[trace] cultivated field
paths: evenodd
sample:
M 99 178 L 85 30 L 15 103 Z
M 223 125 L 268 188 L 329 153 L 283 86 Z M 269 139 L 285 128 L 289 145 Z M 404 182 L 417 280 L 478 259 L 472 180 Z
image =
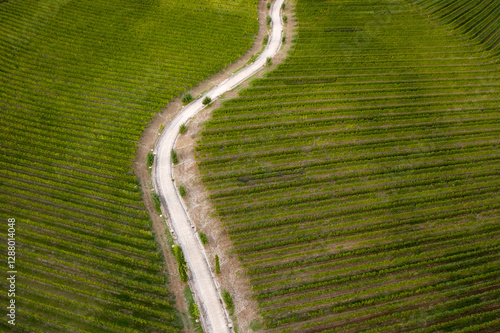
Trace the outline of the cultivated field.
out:
M 394 331 L 435 332 L 439 331 L 496 332 L 500 329 L 500 220 L 500 150 L 500 128 L 499 3 L 493 0 L 483 1 L 296 0 L 296 17 L 299 26 L 293 50 L 285 61 L 264 78 L 256 80 L 235 99 L 226 101 L 206 125 L 197 148 L 198 164 L 219 216 L 227 226 L 237 254 L 246 268 L 267 329 L 272 332 L 383 332 Z
M 251 45 L 258 27 L 256 1 L 194 1 L 172 0 L 129 1 L 24 0 L 1 2 L 0 7 L 0 106 L 1 113 L 0 150 L 0 215 L 6 227 L 8 218 L 16 218 L 17 263 L 16 332 L 177 332 L 182 326 L 171 294 L 168 289 L 164 261 L 159 252 L 132 167 L 139 137 L 151 118 L 172 99 L 241 56 Z M 4 277 L 0 283 L 2 304 L 7 304 L 7 285 Z M 0 331 L 13 330 L 3 315 Z M 0 248 L 7 255 L 7 242 L 2 241 Z
M 483 44 L 487 49 L 498 53 L 500 50 L 500 2 L 493 0 L 451 0 L 446 1 L 426 0 L 411 1 L 426 14 L 440 19 L 441 22 L 449 24 L 452 29 L 456 31 L 464 34 L 476 41 Z

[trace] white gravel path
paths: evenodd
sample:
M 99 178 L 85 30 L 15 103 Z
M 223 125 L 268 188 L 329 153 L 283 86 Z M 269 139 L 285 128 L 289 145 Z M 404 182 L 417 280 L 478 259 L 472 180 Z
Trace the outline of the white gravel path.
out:
M 160 195 L 163 208 L 169 216 L 171 224 L 177 237 L 177 242 L 183 250 L 190 273 L 190 283 L 200 306 L 200 311 L 204 328 L 208 332 L 218 333 L 233 332 L 229 327 L 231 322 L 222 302 L 220 294 L 204 250 L 200 242 L 179 194 L 172 175 L 172 167 L 170 153 L 176 142 L 180 125 L 185 123 L 203 108 L 202 100 L 207 96 L 214 101 L 224 93 L 233 89 L 253 75 L 266 65 L 266 59 L 275 55 L 279 50 L 281 46 L 283 27 L 281 17 L 281 6 L 285 0 L 276 0 L 271 8 L 272 32 L 268 44 L 256 61 L 231 76 L 199 98 L 182 109 L 163 131 L 154 149 L 156 157 L 152 172 L 153 181 L 156 192 Z

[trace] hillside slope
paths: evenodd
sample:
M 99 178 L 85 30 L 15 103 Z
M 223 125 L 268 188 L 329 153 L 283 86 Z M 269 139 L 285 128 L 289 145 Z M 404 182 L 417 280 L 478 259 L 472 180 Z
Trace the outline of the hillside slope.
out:
M 139 137 L 151 118 L 173 98 L 236 59 L 250 47 L 258 27 L 256 0 L 191 1 L 167 0 L 133 1 L 98 1 L 76 0 L 48 1 L 23 0 L 3 2 L 0 7 L 0 108 L 2 115 L 0 138 L 0 215 L 6 226 L 8 218 L 16 218 L 17 319 L 15 328 L 19 332 L 176 332 L 181 326 L 167 282 L 163 259 L 159 253 L 132 168 Z M 1 331 L 12 329 L 5 317 L 0 323 Z M 1 293 L 2 304 L 8 304 L 7 294 Z M 9 290 L 4 278 L 0 284 L 3 290 Z M 2 241 L 1 248 L 7 254 L 6 241 Z
M 197 148 L 198 165 L 213 202 L 234 243 L 234 249 L 247 269 L 266 326 L 270 332 L 376 332 L 499 331 L 500 234 L 500 163 L 500 72 L 499 59 L 489 47 L 464 34 L 451 31 L 449 26 L 429 19 L 413 1 L 365 0 L 297 0 L 296 13 L 299 26 L 293 50 L 285 61 L 264 78 L 253 81 L 252 87 L 240 92 L 240 97 L 226 101 L 206 124 Z
M 449 0 L 445 1 L 427 0 L 417 0 L 412 2 L 428 15 L 448 24 L 457 31 L 466 35 L 480 43 L 484 44 L 486 48 L 493 51 L 498 54 L 500 51 L 500 2 L 493 0 Z

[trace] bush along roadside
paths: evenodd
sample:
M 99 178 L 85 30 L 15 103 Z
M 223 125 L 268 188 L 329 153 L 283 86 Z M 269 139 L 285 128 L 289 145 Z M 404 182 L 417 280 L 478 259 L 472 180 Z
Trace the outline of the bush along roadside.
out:
M 150 167 L 153 165 L 155 156 L 152 152 L 148 152 L 147 157 L 147 166 Z
M 216 274 L 220 274 L 220 266 L 219 257 L 217 253 L 215 256 L 215 272 Z
M 206 245 L 208 243 L 208 239 L 205 233 L 204 233 L 200 231 L 199 233 L 199 237 L 203 245 Z
M 188 282 L 187 266 L 182 250 L 179 245 L 174 245 L 173 249 L 174 255 L 178 264 L 178 268 L 179 276 L 182 282 Z
M 160 197 L 155 191 L 152 195 L 152 200 L 156 210 L 158 214 L 162 215 L 161 208 L 161 202 Z
M 234 303 L 231 295 L 227 290 L 223 290 L 222 293 L 222 297 L 228 311 L 231 316 L 234 314 Z

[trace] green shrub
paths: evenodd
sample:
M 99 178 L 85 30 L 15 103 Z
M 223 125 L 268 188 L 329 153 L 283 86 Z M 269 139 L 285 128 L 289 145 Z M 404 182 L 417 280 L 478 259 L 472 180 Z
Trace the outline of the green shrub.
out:
M 199 309 L 197 305 L 193 302 L 192 301 L 189 305 L 189 312 L 192 318 L 198 318 L 200 315 Z
M 266 60 L 266 66 L 271 66 L 273 64 L 271 56 L 270 58 L 269 56 Z
M 189 93 L 185 94 L 182 98 L 182 102 L 183 104 L 187 104 L 191 102 L 193 99 L 192 95 Z
M 181 258 L 181 254 L 183 256 L 182 250 L 181 249 L 178 245 L 174 245 L 172 248 L 173 253 L 175 258 L 178 263 Z
M 269 40 L 269 35 L 265 35 L 267 36 L 264 36 L 263 43 L 263 45 L 267 45 Z
M 267 2 L 267 9 L 270 9 L 271 5 L 271 3 L 269 2 Z
M 286 23 L 287 23 L 288 18 L 287 15 L 284 15 L 283 18 L 283 22 Z
M 187 282 L 188 278 L 187 271 L 187 266 L 182 250 L 178 245 L 174 245 L 173 249 L 174 255 L 178 264 L 178 270 L 180 278 L 182 282 Z
M 152 195 L 152 200 L 155 207 L 157 211 L 157 212 L 161 213 L 161 202 L 160 197 L 155 191 Z
M 232 298 L 230 294 L 227 290 L 223 290 L 222 293 L 222 297 L 226 305 L 226 307 L 230 315 L 233 315 L 234 313 L 234 303 Z
M 199 234 L 200 239 L 203 245 L 206 245 L 208 243 L 208 239 L 206 235 L 205 233 L 204 235 L 204 233 L 200 231 Z
M 282 10 L 285 10 L 286 6 L 284 2 L 281 7 Z
M 219 257 L 217 253 L 215 256 L 215 270 L 216 274 L 220 274 L 220 266 Z
M 266 18 L 267 25 L 271 25 L 270 24 L 272 21 L 271 15 L 270 17 L 269 14 Z
M 147 157 L 147 166 L 150 167 L 153 165 L 155 156 L 152 152 L 148 152 Z
M 188 128 L 185 124 L 182 124 L 179 128 L 179 133 L 181 134 L 185 134 L 187 132 Z
M 186 196 L 187 192 L 184 186 L 180 185 L 182 186 L 179 186 L 179 192 L 182 197 Z
M 176 152 L 172 149 L 171 152 L 171 158 L 173 163 L 176 164 L 178 163 L 178 157 Z
M 203 100 L 202 103 L 203 105 L 207 105 L 211 103 L 211 101 L 212 101 L 210 97 L 206 96 Z

